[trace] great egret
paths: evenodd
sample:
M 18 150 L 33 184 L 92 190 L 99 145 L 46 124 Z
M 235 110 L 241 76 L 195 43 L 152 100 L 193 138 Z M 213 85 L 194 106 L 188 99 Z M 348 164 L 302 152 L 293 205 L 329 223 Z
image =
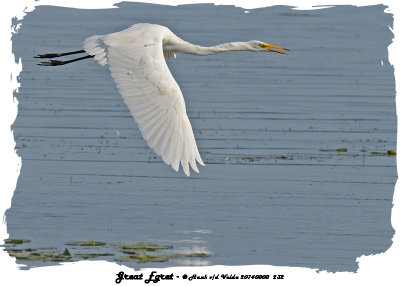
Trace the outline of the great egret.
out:
M 161 156 L 163 161 L 178 172 L 180 162 L 186 175 L 190 177 L 189 164 L 195 172 L 199 172 L 195 161 L 204 166 L 196 144 L 192 128 L 186 112 L 185 102 L 181 91 L 168 68 L 165 58 L 175 57 L 177 52 L 201 56 L 230 51 L 247 51 L 258 52 L 263 51 L 287 54 L 281 50 L 289 51 L 284 48 L 255 40 L 246 42 L 231 42 L 209 47 L 194 45 L 179 38 L 166 27 L 154 24 L 141 23 L 132 26 L 122 31 L 105 35 L 97 35 L 86 38 L 83 43 L 84 49 L 74 52 L 55 54 L 41 54 L 35 58 L 51 58 L 87 52 L 87 56 L 65 61 L 51 60 L 39 63 L 39 65 L 50 66 L 61 65 L 93 57 L 102 66 L 108 64 L 111 74 L 124 101 L 137 124 L 144 138 L 157 155 Z

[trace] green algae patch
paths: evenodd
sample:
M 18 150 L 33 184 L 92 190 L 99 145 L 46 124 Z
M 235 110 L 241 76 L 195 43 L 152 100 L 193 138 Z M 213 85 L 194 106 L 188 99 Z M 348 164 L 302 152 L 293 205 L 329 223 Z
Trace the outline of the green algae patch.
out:
M 164 245 L 160 245 L 152 243 L 144 242 L 140 242 L 136 243 L 109 243 L 108 245 L 110 246 L 119 247 L 122 252 L 129 254 L 133 254 L 137 252 L 149 251 L 151 252 L 169 249 L 170 249 L 174 248 L 172 246 Z
M 69 250 L 67 249 L 69 248 L 65 248 L 64 252 L 63 253 L 64 256 L 70 256 L 71 258 L 71 254 Z
M 39 255 L 32 255 L 31 253 L 21 252 L 9 252 L 9 254 L 10 256 L 20 260 L 38 261 L 44 261 L 43 259 L 39 258 Z
M 176 253 L 169 251 L 174 247 L 170 245 L 161 245 L 147 242 L 127 243 L 116 242 L 108 243 L 90 240 L 86 241 L 71 241 L 64 244 L 74 246 L 72 253 L 68 247 L 61 250 L 53 247 L 47 248 L 23 248 L 16 246 L 29 240 L 22 240 L 9 241 L 5 248 L 10 256 L 22 261 L 39 262 L 72 262 L 87 259 L 95 259 L 99 257 L 118 255 L 114 261 L 129 262 L 134 262 L 138 264 L 142 264 L 152 262 L 165 262 L 172 259 L 187 258 L 205 258 L 211 256 L 206 253 Z M 91 252 L 85 253 L 84 248 L 88 249 L 88 246 L 105 246 L 105 249 L 114 249 L 110 252 Z M 83 251 L 79 253 L 74 253 L 81 247 Z
M 392 150 L 388 150 L 385 152 L 379 152 L 373 151 L 375 152 L 370 152 L 371 155 L 387 156 L 396 156 L 396 152 Z
M 150 262 L 165 262 L 172 259 L 177 259 L 185 257 L 192 258 L 197 257 L 202 258 L 211 256 L 205 253 L 192 253 L 186 254 L 178 253 L 158 254 L 150 255 L 145 252 L 159 252 L 173 248 L 173 246 L 167 245 L 161 245 L 152 243 L 144 242 L 140 242 L 136 243 L 109 243 L 108 246 L 114 247 L 118 247 L 120 252 L 124 254 L 129 254 L 114 259 L 115 261 L 126 262 L 135 262 L 139 264 L 142 264 Z
M 110 253 L 78 253 L 73 256 L 76 257 L 83 259 L 87 259 L 100 257 L 105 256 L 114 256 L 114 254 Z
M 72 241 L 65 243 L 65 245 L 76 246 L 103 246 L 107 244 L 104 242 L 96 241 L 92 240 L 88 240 L 86 241 Z
M 224 161 L 226 162 L 224 163 L 228 163 L 232 160 L 241 161 L 251 162 L 258 161 L 265 158 L 265 156 L 234 156 L 230 157 L 225 157 Z
M 52 249 L 52 248 L 47 251 L 39 251 L 36 249 L 20 249 L 12 248 L 14 249 L 8 248 L 10 249 L 6 249 L 10 256 L 20 260 L 35 262 L 72 262 L 77 260 L 94 258 L 102 256 L 112 256 L 115 254 L 109 253 L 84 253 L 72 254 L 67 247 L 61 254 L 57 251 Z
M 209 257 L 212 255 L 205 253 L 192 253 L 190 254 L 186 254 L 182 256 L 185 257 L 195 257 L 204 258 Z
M 385 152 L 370 152 L 371 155 L 376 155 L 385 156 L 388 154 Z
M 116 261 L 127 262 L 135 262 L 139 264 L 142 264 L 150 262 L 165 262 L 169 260 L 169 258 L 170 260 L 172 255 L 161 255 L 153 256 L 142 253 L 139 253 L 135 255 L 123 256 L 115 259 Z
M 30 243 L 30 240 L 26 239 L 20 239 L 10 238 L 8 239 L 4 239 L 4 242 L 7 244 L 14 244 L 14 245 L 26 243 Z
M 186 257 L 191 258 L 197 257 L 199 258 L 203 258 L 210 257 L 210 255 L 205 253 L 198 253 L 182 254 L 176 253 L 178 254 L 156 255 L 148 255 L 144 253 L 137 253 L 139 254 L 124 256 L 115 259 L 115 261 L 126 262 L 135 262 L 139 264 L 142 264 L 150 262 L 165 262 L 172 259 L 177 259 Z
M 64 253 L 52 252 L 32 252 L 12 251 L 8 251 L 8 252 L 11 257 L 15 257 L 16 259 L 28 261 L 33 261 L 50 262 L 48 261 L 55 262 L 68 262 L 73 261 L 71 255 L 66 255 L 64 250 Z
M 338 148 L 336 149 L 320 149 L 320 151 L 325 152 L 346 152 L 349 150 L 346 148 Z

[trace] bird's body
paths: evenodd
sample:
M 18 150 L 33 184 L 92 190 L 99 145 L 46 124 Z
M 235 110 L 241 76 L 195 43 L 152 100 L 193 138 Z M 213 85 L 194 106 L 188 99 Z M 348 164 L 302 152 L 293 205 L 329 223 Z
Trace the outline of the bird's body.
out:
M 156 154 L 162 157 L 163 161 L 177 171 L 181 163 L 185 175 L 190 176 L 189 164 L 194 171 L 198 172 L 196 162 L 204 166 L 198 150 L 192 128 L 186 112 L 185 102 L 181 91 L 168 68 L 165 58 L 175 57 L 175 53 L 184 53 L 198 55 L 208 55 L 228 51 L 265 51 L 285 53 L 274 49 L 284 49 L 279 47 L 258 41 L 226 43 L 212 47 L 203 47 L 191 44 L 179 38 L 167 28 L 159 25 L 142 23 L 134 25 L 122 31 L 105 35 L 98 35 L 87 38 L 83 44 L 84 50 L 72 53 L 85 52 L 90 55 L 79 59 L 93 57 L 101 65 L 108 64 L 113 78 L 124 101 L 138 125 L 143 137 Z M 42 63 L 42 65 L 57 65 L 70 62 L 51 61 Z M 53 57 L 48 55 L 38 55 L 39 58 Z M 66 53 L 60 55 L 73 54 Z

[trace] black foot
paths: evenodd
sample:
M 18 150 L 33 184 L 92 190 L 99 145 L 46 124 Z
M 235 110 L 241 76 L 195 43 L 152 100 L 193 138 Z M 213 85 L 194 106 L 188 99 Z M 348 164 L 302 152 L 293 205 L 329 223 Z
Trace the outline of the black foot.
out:
M 86 56 L 70 60 L 64 61 L 55 60 L 51 60 L 39 63 L 38 64 L 38 65 L 45 66 L 55 66 L 64 65 L 73 62 L 79 61 L 85 59 L 92 58 L 95 56 L 88 55 Z
M 78 51 L 69 52 L 63 53 L 54 53 L 44 54 L 40 54 L 34 57 L 35 58 L 52 58 L 65 56 L 70 55 L 82 53 L 86 53 L 85 52 L 84 50 L 80 50 Z
M 44 66 L 54 66 L 63 65 L 67 63 L 66 61 L 50 60 L 51 61 L 42 62 L 37 64 L 37 65 Z
M 34 57 L 35 58 L 53 58 L 58 57 L 61 55 L 59 54 L 40 54 Z

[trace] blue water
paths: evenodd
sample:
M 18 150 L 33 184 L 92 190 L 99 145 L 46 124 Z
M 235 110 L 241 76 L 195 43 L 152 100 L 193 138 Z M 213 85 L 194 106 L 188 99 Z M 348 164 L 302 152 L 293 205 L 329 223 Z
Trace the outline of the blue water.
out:
M 176 265 L 240 265 L 263 264 L 309 267 L 332 271 L 357 271 L 356 257 L 383 252 L 390 247 L 393 234 L 390 219 L 396 171 L 395 157 L 371 153 L 396 149 L 395 87 L 393 69 L 388 61 L 387 48 L 394 37 L 389 28 L 393 22 L 392 15 L 384 13 L 385 6 L 356 7 L 344 6 L 312 11 L 298 11 L 282 6 L 246 11 L 232 6 L 188 5 L 173 7 L 122 2 L 117 9 L 87 10 L 42 6 L 25 16 L 18 34 L 13 37 L 13 50 L 17 58 L 22 57 L 21 87 L 17 94 L 19 113 L 13 127 L 18 153 L 22 158 L 22 168 L 10 209 L 6 213 L 9 236 L 30 239 L 29 247 L 56 247 L 63 250 L 67 241 L 92 239 L 107 242 L 134 242 L 145 241 L 174 246 L 175 251 L 209 252 L 209 258 L 177 259 L 166 262 L 145 264 L 146 267 L 164 267 Z M 80 50 L 86 36 L 116 32 L 140 21 L 165 25 L 182 38 L 195 44 L 209 46 L 228 41 L 259 40 L 289 48 L 290 56 L 265 53 L 234 52 L 205 57 L 178 54 L 176 59 L 168 59 L 167 63 L 183 92 L 200 153 L 207 166 L 189 178 L 165 165 L 147 146 L 116 89 L 107 68 L 89 60 L 58 67 L 41 67 L 33 56 L 42 53 Z M 41 262 L 18 261 L 32 266 L 44 266 Z M 319 150 L 347 148 L 347 152 Z M 118 254 L 101 259 L 114 261 Z M 138 268 L 134 262 L 124 264 Z

